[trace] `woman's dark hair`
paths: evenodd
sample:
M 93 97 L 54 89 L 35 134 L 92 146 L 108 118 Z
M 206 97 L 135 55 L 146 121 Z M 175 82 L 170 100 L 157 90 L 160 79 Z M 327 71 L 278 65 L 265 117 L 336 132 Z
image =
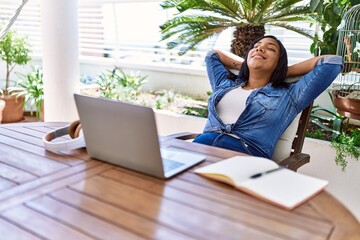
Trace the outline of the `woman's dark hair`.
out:
M 247 59 L 249 52 L 254 46 L 259 41 L 264 38 L 271 38 L 277 41 L 278 44 L 280 49 L 280 54 L 278 62 L 276 67 L 270 80 L 270 83 L 271 81 L 273 87 L 283 87 L 288 85 L 285 82 L 285 80 L 287 73 L 288 62 L 287 57 L 287 52 L 282 43 L 275 37 L 271 35 L 267 35 L 259 38 L 255 40 L 251 43 L 240 70 L 238 77 L 246 81 L 246 83 L 249 79 L 249 69 L 247 65 Z

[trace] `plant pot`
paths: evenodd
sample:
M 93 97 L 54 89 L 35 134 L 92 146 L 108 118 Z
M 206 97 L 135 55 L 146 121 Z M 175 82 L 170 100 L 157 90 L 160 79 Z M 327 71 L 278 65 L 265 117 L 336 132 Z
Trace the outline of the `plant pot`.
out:
M 24 98 L 22 97 L 8 96 L 2 96 L 0 99 L 4 100 L 6 104 L 2 114 L 2 119 L 1 123 L 7 123 L 18 122 L 24 119 L 23 115 L 24 111 L 23 108 Z
M 338 91 L 333 91 L 332 93 L 335 107 L 337 108 L 337 112 L 342 115 L 349 118 L 356 119 L 360 120 L 360 99 L 351 98 L 339 96 Z
M 3 111 L 5 107 L 6 104 L 5 101 L 0 99 L 0 124 L 2 120 Z
M 40 117 L 40 121 L 44 121 L 44 102 L 42 102 L 41 106 Z

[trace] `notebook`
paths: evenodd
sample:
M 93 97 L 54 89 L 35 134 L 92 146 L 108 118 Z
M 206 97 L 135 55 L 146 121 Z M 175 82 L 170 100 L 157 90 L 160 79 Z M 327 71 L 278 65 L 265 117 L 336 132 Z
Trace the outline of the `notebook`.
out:
M 120 101 L 93 97 L 78 94 L 74 94 L 75 101 L 84 135 L 87 151 L 91 157 L 133 170 L 163 179 L 169 178 L 199 163 L 205 159 L 205 156 L 198 154 L 179 150 L 160 148 L 159 140 L 153 108 L 133 104 Z
M 314 196 L 321 191 L 328 185 L 328 181 L 321 179 L 309 176 L 281 167 L 275 162 L 265 158 L 252 156 L 235 156 L 203 167 L 197 168 L 194 172 L 200 175 L 211 179 L 226 183 L 233 186 L 239 190 L 265 201 L 288 210 L 292 210 Z

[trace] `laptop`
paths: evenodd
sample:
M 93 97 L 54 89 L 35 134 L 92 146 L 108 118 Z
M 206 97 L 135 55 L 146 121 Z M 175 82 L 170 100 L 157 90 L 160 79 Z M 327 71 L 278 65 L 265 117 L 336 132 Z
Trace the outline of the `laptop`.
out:
M 88 96 L 78 94 L 74 94 L 75 101 L 84 135 L 87 151 L 91 157 L 133 170 L 163 179 L 169 178 L 205 160 L 204 155 L 178 150 L 160 148 L 154 112 L 152 108 L 119 101 Z

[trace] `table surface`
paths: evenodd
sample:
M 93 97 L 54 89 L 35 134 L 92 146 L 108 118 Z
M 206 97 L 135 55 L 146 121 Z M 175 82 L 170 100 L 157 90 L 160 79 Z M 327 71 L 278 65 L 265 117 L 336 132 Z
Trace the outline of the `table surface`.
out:
M 302 205 L 291 211 L 287 211 L 256 199 L 225 184 L 203 178 L 193 173 L 195 167 L 168 180 L 161 180 L 90 158 L 84 149 L 75 150 L 57 154 L 45 150 L 41 139 L 43 135 L 53 129 L 66 125 L 65 123 L 39 123 L 0 124 L 0 235 L 10 239 L 165 239 L 325 239 L 360 239 L 360 224 L 344 206 L 326 191 L 320 193 Z M 206 155 L 206 160 L 203 165 L 236 155 L 236 152 L 178 140 L 162 138 L 162 146 L 199 152 Z

